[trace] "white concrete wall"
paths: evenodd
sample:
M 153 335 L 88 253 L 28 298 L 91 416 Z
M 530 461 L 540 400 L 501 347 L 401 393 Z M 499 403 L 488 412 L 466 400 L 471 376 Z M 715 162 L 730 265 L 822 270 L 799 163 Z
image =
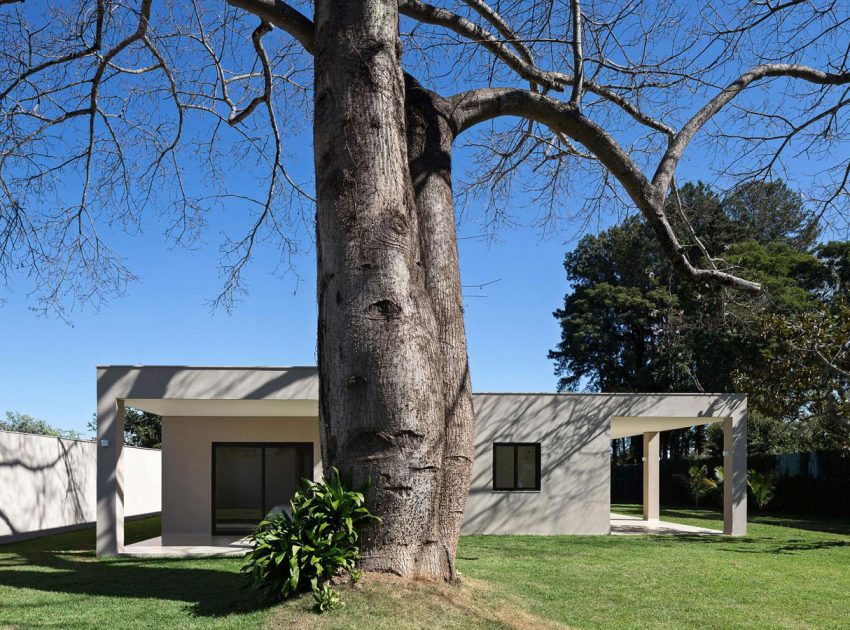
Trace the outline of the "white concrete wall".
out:
M 610 492 L 609 416 L 590 397 L 537 394 L 480 394 L 474 396 L 476 419 L 476 442 L 472 481 L 462 534 L 607 534 L 609 530 Z M 541 491 L 492 491 L 493 442 L 541 442 Z
M 0 543 L 81 525 L 91 525 L 96 518 L 96 445 L 93 441 L 74 440 L 12 432 L 0 431 Z M 127 516 L 159 512 L 161 508 L 161 454 L 158 450 L 131 448 L 124 449 L 127 465 L 125 473 Z
M 237 418 L 203 417 L 163 417 L 163 504 L 162 535 L 164 544 L 207 544 L 211 536 L 212 442 L 309 442 L 314 444 L 314 479 L 319 479 L 322 475 L 318 418 L 293 418 L 247 417 Z M 125 459 L 124 466 L 126 471 L 132 464 Z
M 610 532 L 610 443 L 613 418 L 634 419 L 643 424 L 655 420 L 688 426 L 704 420 L 729 418 L 739 429 L 737 470 L 744 470 L 746 458 L 746 397 L 741 395 L 689 394 L 582 394 L 497 393 L 473 395 L 476 418 L 476 441 L 472 483 L 462 533 L 467 534 L 606 534 Z M 539 442 L 541 446 L 541 488 L 539 492 L 499 492 L 492 489 L 493 442 Z M 740 491 L 736 493 L 736 523 L 745 528 L 746 512 L 746 488 L 744 484 L 742 501 Z
M 605 534 L 609 532 L 610 487 L 609 418 L 615 409 L 607 398 L 532 394 L 482 394 L 474 396 L 476 415 L 476 442 L 472 484 L 463 533 L 564 534 Z M 318 418 L 265 418 L 181 417 L 163 417 L 163 540 L 165 544 L 204 544 L 211 535 L 211 442 L 312 442 L 314 446 L 314 479 L 322 476 Z M 493 492 L 492 487 L 492 450 L 494 442 L 541 442 L 541 490 L 537 492 Z M 625 399 L 617 399 L 616 411 Z
M 129 517 L 145 514 L 160 512 L 162 505 L 162 451 L 158 449 L 148 449 L 129 447 L 125 447 L 123 452 L 125 465 L 125 515 Z

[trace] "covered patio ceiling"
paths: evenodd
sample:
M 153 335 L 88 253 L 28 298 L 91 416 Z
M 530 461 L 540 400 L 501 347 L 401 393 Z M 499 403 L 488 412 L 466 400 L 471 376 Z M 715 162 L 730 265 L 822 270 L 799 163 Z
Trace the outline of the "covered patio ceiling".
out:
M 724 417 L 632 417 L 612 416 L 611 421 L 611 438 L 614 439 L 676 429 L 688 428 L 694 426 L 724 422 Z

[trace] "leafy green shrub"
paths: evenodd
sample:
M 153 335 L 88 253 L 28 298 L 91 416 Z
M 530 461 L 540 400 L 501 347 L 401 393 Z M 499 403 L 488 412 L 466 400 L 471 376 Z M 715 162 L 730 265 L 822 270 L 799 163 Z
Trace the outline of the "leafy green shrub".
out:
M 296 492 L 291 502 L 292 515 L 282 512 L 269 516 L 259 524 L 251 537 L 252 548 L 242 569 L 249 577 L 253 587 L 272 599 L 283 599 L 307 590 L 319 591 L 326 581 L 345 572 L 352 572 L 359 557 L 359 528 L 369 520 L 377 519 L 365 508 L 363 489 L 356 491 L 344 489 L 338 470 L 334 468 L 330 480 L 315 482 L 304 480 L 304 488 Z
M 695 502 L 695 506 L 699 507 L 700 499 L 716 491 L 718 486 L 717 481 L 709 475 L 707 465 L 694 465 L 689 468 L 689 487 L 690 493 Z
M 752 469 L 747 471 L 748 477 L 747 482 L 760 513 L 768 503 L 772 500 L 776 484 L 775 476 L 773 471 L 768 471 L 762 474 Z
M 314 607 L 314 611 L 318 613 L 322 613 L 342 607 L 345 604 L 341 600 L 339 593 L 333 589 L 327 584 L 323 584 L 321 587 L 313 590 Z

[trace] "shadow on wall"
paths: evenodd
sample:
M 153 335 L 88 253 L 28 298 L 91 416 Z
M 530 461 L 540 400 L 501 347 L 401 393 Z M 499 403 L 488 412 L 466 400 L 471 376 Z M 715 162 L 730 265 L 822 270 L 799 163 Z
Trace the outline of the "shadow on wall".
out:
M 476 417 L 476 448 L 471 493 L 463 529 L 469 532 L 544 532 L 547 526 L 569 528 L 564 522 L 566 506 L 588 506 L 608 490 L 608 478 L 597 471 L 607 456 L 607 417 L 600 417 L 579 397 L 548 395 L 483 395 L 475 397 Z M 541 442 L 541 492 L 492 492 L 492 443 L 501 442 Z
M 464 523 L 464 533 L 493 532 L 549 533 L 553 531 L 607 532 L 610 504 L 610 417 L 616 416 L 628 417 L 674 415 L 675 407 L 686 399 L 659 395 L 562 395 L 530 394 L 526 395 L 482 394 L 475 397 L 476 426 L 475 453 L 471 491 Z M 541 442 L 541 492 L 492 492 L 492 446 L 494 442 Z M 724 396 L 705 396 L 684 416 L 725 417 L 732 415 L 745 401 L 744 397 Z
M 110 393 L 122 398 L 158 399 L 165 398 L 222 399 L 236 398 L 250 400 L 277 399 L 279 393 L 285 392 L 285 398 L 314 399 L 318 394 L 318 382 L 317 371 L 315 367 L 271 368 L 201 368 L 185 366 L 151 366 L 142 368 L 129 366 L 110 366 L 97 371 L 97 390 L 99 396 Z M 216 372 L 241 371 L 238 378 L 223 379 L 213 376 Z M 276 377 L 270 374 L 276 371 L 281 371 Z
M 0 538 L 42 530 L 86 523 L 94 520 L 95 482 L 95 445 L 91 442 L 0 431 Z

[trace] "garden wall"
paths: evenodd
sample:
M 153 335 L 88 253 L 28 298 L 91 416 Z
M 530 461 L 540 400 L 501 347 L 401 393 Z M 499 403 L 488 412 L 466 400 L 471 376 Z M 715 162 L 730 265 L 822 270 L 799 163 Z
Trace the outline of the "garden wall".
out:
M 773 470 L 777 477 L 775 495 L 765 510 L 790 514 L 834 516 L 850 516 L 850 455 L 835 450 L 774 455 L 752 456 L 748 458 L 748 468 L 763 472 Z M 660 500 L 662 504 L 674 506 L 693 505 L 693 501 L 682 478 L 687 477 L 689 467 L 695 464 L 706 464 L 710 470 L 722 464 L 722 457 L 693 460 L 661 461 L 660 466 Z M 612 503 L 642 503 L 642 464 L 612 465 Z M 706 506 L 720 506 L 719 498 L 710 498 L 705 501 Z M 751 512 L 756 513 L 756 507 L 751 503 Z
M 54 533 L 58 531 L 93 525 L 96 519 L 96 445 L 94 441 L 74 440 L 12 432 L 0 431 L 0 543 Z M 161 509 L 161 452 L 157 449 L 123 447 L 124 462 L 125 514 L 129 517 L 159 513 Z

